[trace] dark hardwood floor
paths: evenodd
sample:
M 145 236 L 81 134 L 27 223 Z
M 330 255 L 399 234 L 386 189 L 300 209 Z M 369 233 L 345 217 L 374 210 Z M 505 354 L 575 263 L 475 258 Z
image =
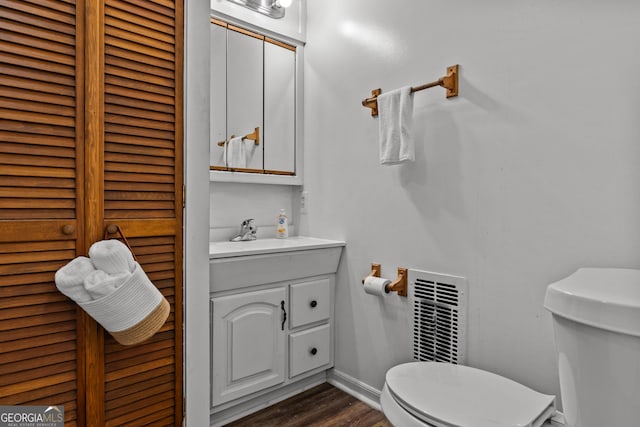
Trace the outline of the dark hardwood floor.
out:
M 382 413 L 370 407 L 346 393 L 330 385 L 325 383 L 229 424 L 225 427 L 340 427 L 344 426 L 355 427 L 392 427 L 391 423 L 387 420 Z

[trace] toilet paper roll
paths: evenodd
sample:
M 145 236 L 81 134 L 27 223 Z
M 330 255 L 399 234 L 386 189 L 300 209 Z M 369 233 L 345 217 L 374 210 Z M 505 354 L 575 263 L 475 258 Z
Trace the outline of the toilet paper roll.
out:
M 364 287 L 365 293 L 372 295 L 381 296 L 385 296 L 388 292 L 385 287 L 391 283 L 390 279 L 386 279 L 372 276 L 368 276 L 365 280 Z

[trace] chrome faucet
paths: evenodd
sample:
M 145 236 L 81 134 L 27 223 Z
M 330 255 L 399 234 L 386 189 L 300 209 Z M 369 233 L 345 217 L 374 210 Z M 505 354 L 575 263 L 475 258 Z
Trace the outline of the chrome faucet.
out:
M 254 219 L 247 219 L 242 222 L 240 232 L 231 238 L 230 241 L 251 241 L 257 239 L 257 227 L 255 224 Z

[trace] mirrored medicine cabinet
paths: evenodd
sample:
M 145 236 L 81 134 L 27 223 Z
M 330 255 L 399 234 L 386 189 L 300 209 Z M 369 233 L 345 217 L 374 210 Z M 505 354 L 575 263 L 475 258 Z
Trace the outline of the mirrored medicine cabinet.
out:
M 301 47 L 278 40 L 215 18 L 211 18 L 211 111 L 210 134 L 210 175 L 212 181 L 268 183 L 302 185 L 301 118 Z

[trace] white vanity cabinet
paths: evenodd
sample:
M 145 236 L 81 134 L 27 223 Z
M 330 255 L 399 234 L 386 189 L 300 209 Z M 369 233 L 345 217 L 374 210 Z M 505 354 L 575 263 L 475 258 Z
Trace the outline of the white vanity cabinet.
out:
M 211 425 L 217 425 L 258 408 L 266 402 L 301 391 L 326 379 L 326 370 L 333 366 L 334 295 L 335 276 L 344 242 L 295 237 L 286 240 L 268 239 L 252 242 L 221 242 L 210 252 L 211 364 Z

